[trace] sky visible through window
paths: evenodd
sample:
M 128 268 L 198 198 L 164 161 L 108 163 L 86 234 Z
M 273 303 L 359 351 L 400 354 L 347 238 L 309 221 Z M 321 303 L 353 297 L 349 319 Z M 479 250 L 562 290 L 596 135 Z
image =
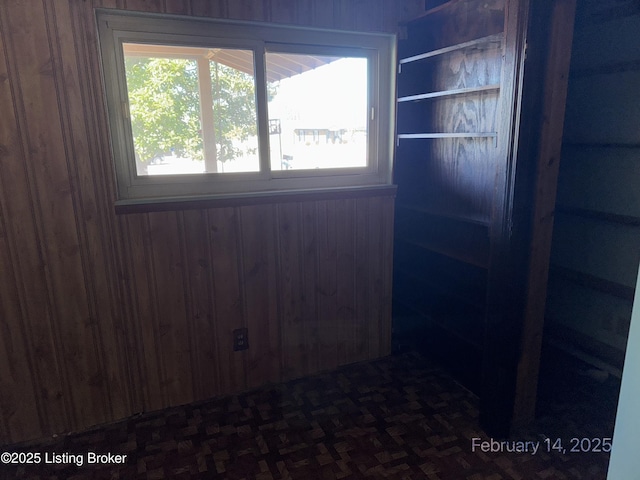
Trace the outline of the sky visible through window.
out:
M 334 61 L 298 75 L 283 79 L 278 82 L 277 93 L 269 105 L 269 118 L 281 121 L 281 135 L 270 135 L 272 170 L 285 169 L 303 169 L 357 167 L 366 167 L 368 94 L 367 89 L 367 60 L 363 58 L 341 58 L 335 57 Z M 269 54 L 267 54 L 267 68 L 269 68 Z

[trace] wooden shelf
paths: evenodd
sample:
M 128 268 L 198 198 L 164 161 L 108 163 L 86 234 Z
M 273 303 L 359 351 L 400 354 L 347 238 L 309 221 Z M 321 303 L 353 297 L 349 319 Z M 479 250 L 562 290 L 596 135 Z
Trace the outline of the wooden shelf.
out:
M 431 291 L 436 292 L 444 298 L 447 298 L 456 302 L 467 306 L 472 309 L 476 310 L 479 315 L 483 313 L 486 306 L 484 297 L 479 296 L 480 289 L 472 295 L 470 295 L 468 286 L 463 284 L 455 285 L 455 290 L 445 284 L 448 282 L 454 284 L 452 278 L 444 281 L 442 277 L 435 278 L 427 274 L 421 275 L 408 269 L 411 267 L 405 267 L 401 265 L 396 265 L 393 272 L 404 276 L 428 287 Z M 486 293 L 486 288 L 481 293 Z
M 476 312 L 467 312 L 461 309 L 454 310 L 450 310 L 446 312 L 433 312 L 425 302 L 417 302 L 400 294 L 394 294 L 394 301 L 399 303 L 404 307 L 424 317 L 438 327 L 444 330 L 476 351 L 481 351 L 483 342 L 483 334 L 484 323 L 483 314 Z
M 477 48 L 483 45 L 487 45 L 501 43 L 503 39 L 503 33 L 500 33 L 480 38 L 454 45 L 412 56 L 404 58 L 399 61 L 399 69 L 398 73 L 402 73 L 402 65 L 444 54 L 450 53 L 459 50 L 471 48 Z
M 635 288 L 621 283 L 609 280 L 576 270 L 558 265 L 551 264 L 549 269 L 550 275 L 564 279 L 588 289 L 594 290 L 626 300 L 633 303 L 635 293 Z
M 421 292 L 432 292 L 440 296 L 434 298 L 435 301 L 461 303 L 475 309 L 479 312 L 483 312 L 486 306 L 488 271 L 434 252 L 407 243 L 398 238 L 394 246 L 394 275 L 399 276 L 412 280 L 412 286 L 419 288 Z
M 456 248 L 452 246 L 451 242 L 444 239 L 438 239 L 434 238 L 420 241 L 400 236 L 400 240 L 414 246 L 426 249 L 432 252 L 440 254 L 461 262 L 466 263 L 484 269 L 488 269 L 489 260 L 488 255 L 488 250 L 486 250 L 479 245 L 475 245 L 469 242 L 464 248 Z
M 443 218 L 459 222 L 483 226 L 488 228 L 489 224 L 489 221 L 481 218 L 474 218 L 455 213 L 439 211 L 435 211 L 426 207 L 407 204 L 396 201 L 396 208 L 419 213 L 429 216 Z
M 626 215 L 617 214 L 603 211 L 573 207 L 567 207 L 559 205 L 556 205 L 556 212 L 562 214 L 581 217 L 583 218 L 597 220 L 617 225 L 640 226 L 640 216 Z
M 497 138 L 497 132 L 452 132 L 450 133 L 405 133 L 397 135 L 398 140 L 403 139 L 431 139 L 454 138 Z
M 395 228 L 396 238 L 410 245 L 483 269 L 488 269 L 489 261 L 489 232 L 487 226 L 469 222 L 461 222 L 445 217 L 426 219 L 421 216 L 421 212 L 414 210 L 400 210 L 396 216 Z
M 451 96 L 470 94 L 488 91 L 497 91 L 501 88 L 499 84 L 489 85 L 482 86 L 461 88 L 427 93 L 399 97 L 397 100 L 399 103 L 404 102 L 417 101 L 427 99 Z

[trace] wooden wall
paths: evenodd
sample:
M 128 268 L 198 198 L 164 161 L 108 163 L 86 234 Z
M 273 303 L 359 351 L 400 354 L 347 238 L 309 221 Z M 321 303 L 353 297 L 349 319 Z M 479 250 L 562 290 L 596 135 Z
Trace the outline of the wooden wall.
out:
M 640 27 L 640 5 L 633 0 L 605 1 L 588 0 L 578 3 L 560 170 L 546 316 L 548 337 L 576 346 L 621 368 L 627 338 L 637 269 L 640 258 L 640 132 L 640 53 L 636 35 Z
M 382 0 L 244 0 L 104 0 L 2 0 L 0 12 L 0 445 L 80 429 L 145 411 L 238 391 L 389 353 L 393 196 L 376 194 L 355 198 L 329 198 L 264 204 L 115 215 L 115 189 L 94 24 L 94 7 L 107 7 L 376 31 L 395 31 L 399 18 L 413 15 L 422 2 Z M 249 351 L 233 352 L 231 331 L 242 326 L 249 329 Z

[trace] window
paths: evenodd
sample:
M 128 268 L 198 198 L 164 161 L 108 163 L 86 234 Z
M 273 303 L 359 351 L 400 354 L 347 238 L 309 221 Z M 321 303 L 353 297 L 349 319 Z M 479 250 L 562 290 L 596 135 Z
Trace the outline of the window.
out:
M 256 145 L 257 124 L 253 51 L 225 48 L 215 49 L 132 43 L 123 43 L 127 100 L 136 164 L 136 176 L 201 174 L 223 172 L 259 172 L 260 168 Z
M 269 122 L 273 131 L 270 135 L 270 148 L 271 170 L 307 170 L 358 167 L 365 168 L 367 163 L 368 113 L 368 63 L 366 57 L 330 56 L 318 56 L 267 51 L 265 58 L 270 96 L 268 104 Z M 306 72 L 269 82 L 270 73 L 275 72 L 281 62 L 315 67 Z
M 394 35 L 334 31 L 257 23 L 228 21 L 104 10 L 98 10 L 97 17 L 119 200 L 126 203 L 227 195 L 358 187 L 390 184 L 394 126 L 393 117 L 395 42 Z

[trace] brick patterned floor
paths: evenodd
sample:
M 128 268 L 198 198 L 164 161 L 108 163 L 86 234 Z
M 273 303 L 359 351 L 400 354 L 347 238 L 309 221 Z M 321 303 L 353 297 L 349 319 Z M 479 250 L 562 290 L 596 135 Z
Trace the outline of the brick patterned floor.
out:
M 417 352 L 405 352 L 373 362 L 347 366 L 336 371 L 261 389 L 247 393 L 147 414 L 92 430 L 63 437 L 51 444 L 39 444 L 4 450 L 78 454 L 86 461 L 87 452 L 123 454 L 128 457 L 123 465 L 87 466 L 42 464 L 33 466 L 0 466 L 0 478 L 34 479 L 257 479 L 428 479 L 432 480 L 569 479 L 605 479 L 608 454 L 540 452 L 532 454 L 471 452 L 472 437 L 488 440 L 478 425 L 477 398 Z M 541 403 L 546 412 L 535 425 L 515 435 L 514 440 L 540 441 L 543 437 L 568 436 L 611 436 L 614 416 L 606 415 L 602 421 L 588 421 L 589 416 L 602 410 L 586 392 L 595 392 L 588 386 L 567 401 L 566 394 L 551 385 L 549 391 L 541 390 Z

